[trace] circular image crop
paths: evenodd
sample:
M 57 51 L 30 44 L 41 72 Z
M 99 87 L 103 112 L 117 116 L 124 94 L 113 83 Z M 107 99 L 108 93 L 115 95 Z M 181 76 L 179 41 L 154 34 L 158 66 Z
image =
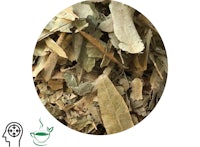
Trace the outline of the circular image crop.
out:
M 153 110 L 160 99 L 164 89 L 167 77 L 167 72 L 168 68 L 166 51 L 162 40 L 157 30 L 145 16 L 133 8 L 124 4 L 114 1 L 109 1 L 93 2 L 85 1 L 74 5 L 65 9 L 58 14 L 46 25 L 38 39 L 34 50 L 32 66 L 32 73 L 35 87 L 41 101 L 49 112 L 59 121 L 68 127 L 80 132 L 88 134 L 103 135 L 118 133 L 133 127 L 142 121 Z

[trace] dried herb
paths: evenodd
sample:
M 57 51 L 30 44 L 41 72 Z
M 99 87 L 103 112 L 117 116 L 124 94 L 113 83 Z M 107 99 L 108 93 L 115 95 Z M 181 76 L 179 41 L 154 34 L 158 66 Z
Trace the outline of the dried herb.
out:
M 113 84 L 107 76 L 108 75 L 103 75 L 99 76 L 97 84 L 97 92 L 98 100 L 100 108 L 101 114 L 102 119 L 105 126 L 106 132 L 109 134 L 120 132 L 129 128 L 133 126 L 134 125 L 131 119 L 131 115 L 130 114 L 127 106 L 123 98 L 119 93 Z
M 160 36 L 155 28 L 146 17 L 136 10 L 119 2 L 102 0 L 92 0 L 80 3 L 63 10 L 50 21 L 46 26 L 38 39 L 33 56 L 32 71 L 35 86 L 41 101 L 49 112 L 59 121 L 65 125 L 82 133 L 101 135 L 111 134 L 123 131 L 134 126 L 144 119 L 154 108 L 160 99 L 166 83 L 168 66 L 166 52 Z

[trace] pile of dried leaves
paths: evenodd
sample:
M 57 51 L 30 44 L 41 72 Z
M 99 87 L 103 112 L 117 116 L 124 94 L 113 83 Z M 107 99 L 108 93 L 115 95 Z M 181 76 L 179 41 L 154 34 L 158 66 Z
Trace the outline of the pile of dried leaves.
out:
M 154 27 L 141 13 L 126 5 L 113 1 L 107 2 L 85 2 L 79 3 L 62 11 L 51 20 L 42 32 L 38 40 L 34 51 L 32 68 L 35 87 L 42 102 L 51 114 L 58 120 L 67 126 L 78 131 L 90 134 L 110 134 L 123 131 L 135 125 L 145 118 L 153 109 L 161 97 L 166 82 L 167 72 L 167 58 L 163 43 L 157 31 Z

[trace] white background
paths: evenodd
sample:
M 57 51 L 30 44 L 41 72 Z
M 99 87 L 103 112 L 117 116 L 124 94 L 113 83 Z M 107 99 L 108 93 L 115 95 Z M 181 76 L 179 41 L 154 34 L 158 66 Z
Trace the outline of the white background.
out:
M 168 0 L 164 1 L 158 0 L 143 0 L 121 1 L 135 8 L 144 14 L 157 28 L 164 42 L 167 51 L 169 66 L 169 71 L 167 83 L 164 93 L 160 101 L 152 113 L 143 121 L 132 129 L 114 135 L 98 136 L 82 134 L 72 130 L 66 127 L 60 123 L 52 116 L 48 112 L 43 106 L 39 99 L 32 81 L 32 58 L 33 52 L 37 39 L 45 25 L 50 21 L 52 17 L 65 8 L 80 1 L 75 0 L 71 1 L 63 0 L 43 0 L 39 1 L 15 0 L 0 1 L 0 135 L 2 136 L 7 124 L 12 121 L 17 121 L 23 126 L 24 132 L 21 142 L 21 147 L 33 147 L 34 145 L 30 136 L 30 132 L 37 130 L 40 126 L 38 119 L 41 117 L 44 124 L 49 127 L 55 126 L 49 141 L 48 147 L 63 146 L 99 147 L 112 146 L 121 146 L 150 147 L 189 146 L 196 147 L 200 146 L 200 117 L 199 76 L 200 74 L 199 69 L 200 49 L 199 45 L 200 25 L 199 16 L 200 12 L 198 0 Z M 0 137 L 0 147 L 8 147 L 8 143 L 5 142 L 5 139 Z

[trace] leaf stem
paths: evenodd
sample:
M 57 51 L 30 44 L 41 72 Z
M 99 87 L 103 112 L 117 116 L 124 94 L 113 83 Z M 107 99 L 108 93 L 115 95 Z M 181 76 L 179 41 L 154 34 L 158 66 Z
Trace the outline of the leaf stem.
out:
M 106 52 L 106 50 L 101 44 L 99 41 L 100 40 L 98 40 L 89 34 L 83 31 L 79 31 L 80 34 L 84 37 L 93 45 L 101 52 L 112 61 L 117 64 L 121 67 L 124 68 L 128 68 L 126 67 L 116 59 L 113 55 L 113 54 Z

